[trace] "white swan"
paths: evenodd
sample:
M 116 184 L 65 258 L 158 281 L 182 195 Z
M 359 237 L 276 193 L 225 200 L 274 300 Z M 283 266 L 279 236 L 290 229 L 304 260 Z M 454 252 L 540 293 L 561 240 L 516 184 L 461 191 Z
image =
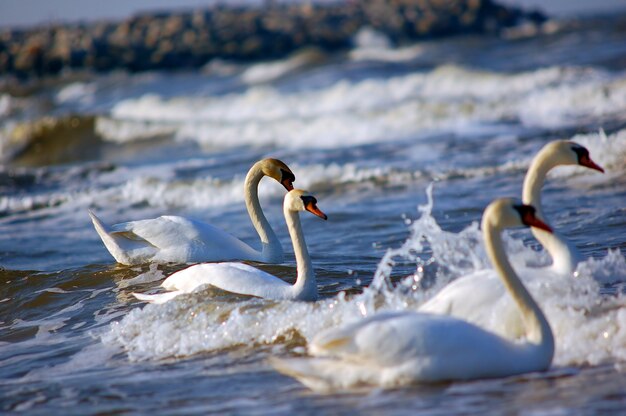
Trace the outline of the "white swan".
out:
M 297 268 L 297 278 L 295 284 L 291 285 L 278 278 L 263 271 L 242 263 L 212 263 L 195 265 L 175 273 L 166 279 L 161 286 L 170 291 L 162 294 L 148 295 L 133 293 L 136 298 L 153 303 L 164 303 L 183 293 L 189 293 L 204 285 L 209 285 L 229 292 L 275 300 L 299 300 L 314 301 L 318 297 L 315 275 L 302 230 L 298 212 L 306 210 L 326 220 L 327 216 L 318 208 L 316 199 L 305 191 L 298 189 L 294 189 L 287 193 L 284 200 L 283 209 L 285 218 L 293 245 Z
M 268 158 L 257 162 L 250 169 L 244 182 L 244 196 L 247 209 L 252 222 L 261 240 L 262 250 L 258 251 L 230 234 L 211 225 L 179 216 L 163 216 L 153 219 L 134 221 L 114 225 L 110 227 L 103 224 L 93 212 L 88 212 L 95 228 L 108 250 L 119 263 L 130 265 L 151 262 L 165 263 L 169 262 L 186 263 L 206 261 L 249 260 L 268 263 L 281 263 L 283 259 L 283 250 L 281 244 L 263 213 L 258 198 L 258 184 L 265 175 L 271 177 L 280 182 L 288 191 L 293 189 L 294 175 L 286 164 L 279 160 Z
M 499 199 L 490 204 L 483 215 L 482 227 L 489 257 L 524 318 L 527 339 L 523 342 L 513 342 L 467 322 L 453 317 L 416 312 L 391 312 L 378 314 L 342 328 L 328 330 L 317 335 L 309 346 L 309 351 L 315 358 L 272 359 L 272 363 L 278 371 L 293 376 L 312 389 L 325 391 L 365 385 L 389 387 L 416 382 L 423 383 L 508 376 L 549 369 L 554 353 L 554 341 L 551 329 L 542 311 L 516 275 L 509 263 L 502 245 L 501 232 L 504 228 L 527 225 L 550 231 L 549 227 L 535 216 L 533 207 L 519 203 L 512 199 Z
M 483 270 L 452 281 L 432 298 L 420 307 L 419 311 L 450 315 L 458 317 L 506 336 L 519 337 L 524 333 L 524 327 L 519 312 L 506 293 L 496 274 L 491 270 Z M 547 174 L 552 168 L 562 165 L 578 165 L 604 172 L 602 168 L 592 161 L 586 148 L 574 142 L 561 140 L 551 142 L 543 147 L 533 160 L 525 177 L 523 189 L 523 202 L 537 208 L 537 217 L 546 222 L 541 205 L 541 190 Z M 544 279 L 549 275 L 567 276 L 573 274 L 579 262 L 585 260 L 573 244 L 555 232 L 549 233 L 534 227 L 531 231 L 552 257 L 553 263 L 550 268 L 524 270 L 522 277 L 525 283 L 530 285 L 538 279 Z
M 589 151 L 584 147 L 574 142 L 562 140 L 547 143 L 535 157 L 531 163 L 524 180 L 522 201 L 526 204 L 536 207 L 538 217 L 546 222 L 541 201 L 541 190 L 545 181 L 547 174 L 552 168 L 563 165 L 579 165 L 605 173 L 603 169 L 590 158 Z M 545 231 L 533 228 L 531 231 L 536 238 L 550 254 L 553 260 L 552 268 L 554 272 L 563 275 L 571 275 L 576 269 L 579 262 L 585 259 L 575 246 L 557 232 L 547 234 Z

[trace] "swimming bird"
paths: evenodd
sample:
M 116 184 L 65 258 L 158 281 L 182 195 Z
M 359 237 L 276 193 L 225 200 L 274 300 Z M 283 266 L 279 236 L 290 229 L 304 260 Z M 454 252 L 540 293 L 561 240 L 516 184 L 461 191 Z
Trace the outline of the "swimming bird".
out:
M 305 190 L 295 189 L 286 194 L 283 206 L 284 215 L 292 242 L 297 266 L 297 278 L 295 284 L 291 285 L 276 277 L 256 268 L 245 264 L 232 262 L 198 264 L 175 273 L 166 279 L 161 286 L 170 292 L 152 295 L 133 293 L 136 298 L 153 303 L 164 303 L 183 293 L 189 293 L 201 286 L 208 285 L 233 293 L 275 300 L 296 300 L 315 301 L 318 296 L 315 275 L 302 230 L 299 215 L 300 211 L 308 211 L 325 220 L 328 218 L 317 206 L 317 200 Z
M 169 262 L 184 263 L 235 260 L 249 260 L 267 263 L 281 263 L 283 259 L 283 250 L 280 242 L 266 218 L 261 208 L 258 197 L 258 185 L 263 176 L 269 176 L 283 185 L 287 191 L 292 190 L 295 176 L 287 165 L 280 160 L 269 158 L 256 162 L 247 173 L 244 184 L 244 197 L 249 216 L 261 240 L 262 250 L 258 251 L 239 239 L 224 231 L 209 224 L 179 216 L 161 216 L 157 218 L 120 223 L 110 227 L 102 223 L 92 211 L 88 212 L 95 228 L 108 250 L 119 263 L 130 265 L 150 262 L 165 263 Z
M 419 311 L 451 315 L 511 337 L 520 337 L 525 330 L 520 314 L 493 270 L 482 270 L 455 280 L 447 285 L 432 298 L 419 307 Z M 586 148 L 572 141 L 558 140 L 549 143 L 542 148 L 532 161 L 525 178 L 523 188 L 523 202 L 537 208 L 537 217 L 546 223 L 541 204 L 541 190 L 547 174 L 552 168 L 562 165 L 579 165 L 602 172 L 605 171 L 591 159 Z M 557 232 L 549 233 L 540 229 L 532 228 L 531 231 L 552 257 L 554 263 L 548 268 L 523 270 L 522 277 L 525 283 L 530 285 L 538 279 L 542 280 L 549 277 L 572 276 L 579 262 L 585 260 L 575 246 Z
M 465 321 L 449 316 L 407 311 L 379 313 L 342 328 L 333 328 L 320 333 L 310 343 L 308 350 L 313 357 L 305 358 L 271 359 L 276 370 L 293 377 L 314 390 L 330 391 L 360 386 L 373 386 L 390 387 L 412 383 L 426 383 L 510 376 L 530 372 L 546 370 L 550 367 L 554 352 L 554 338 L 550 327 L 542 311 L 513 270 L 506 256 L 501 235 L 502 229 L 524 225 L 550 231 L 549 226 L 537 218 L 533 207 L 512 199 L 497 199 L 485 209 L 482 221 L 482 230 L 489 257 L 524 319 L 526 339 L 522 342 L 511 341 Z
M 526 204 L 536 207 L 538 217 L 547 223 L 543 211 L 543 207 L 541 203 L 541 191 L 548 172 L 554 167 L 566 165 L 578 165 L 604 173 L 604 169 L 598 165 L 591 159 L 588 149 L 581 145 L 571 141 L 557 140 L 547 144 L 540 150 L 531 163 L 524 180 L 522 201 Z M 530 231 L 552 257 L 553 263 L 552 268 L 554 272 L 563 275 L 571 275 L 576 269 L 579 262 L 584 261 L 584 257 L 573 244 L 557 232 L 549 233 L 534 228 Z

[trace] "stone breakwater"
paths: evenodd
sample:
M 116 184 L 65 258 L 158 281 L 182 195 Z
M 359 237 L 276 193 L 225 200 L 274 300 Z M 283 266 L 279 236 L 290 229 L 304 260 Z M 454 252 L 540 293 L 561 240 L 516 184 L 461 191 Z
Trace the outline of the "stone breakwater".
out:
M 28 29 L 8 29 L 0 32 L 0 74 L 11 74 L 21 78 L 28 78 L 59 74 L 67 70 L 83 70 L 106 71 L 117 69 L 132 71 L 190 68 L 200 67 L 215 57 L 246 61 L 281 57 L 304 46 L 315 46 L 329 52 L 349 47 L 353 36 L 361 27 L 370 27 L 384 33 L 396 44 L 420 39 L 467 33 L 492 33 L 526 21 L 541 22 L 545 18 L 537 13 L 528 13 L 498 5 L 490 0 L 366 0 L 319 4 L 307 2 L 285 4 L 268 1 L 261 7 L 233 7 L 224 5 L 186 12 L 166 12 L 141 14 L 118 22 L 97 22 L 86 24 L 54 24 Z

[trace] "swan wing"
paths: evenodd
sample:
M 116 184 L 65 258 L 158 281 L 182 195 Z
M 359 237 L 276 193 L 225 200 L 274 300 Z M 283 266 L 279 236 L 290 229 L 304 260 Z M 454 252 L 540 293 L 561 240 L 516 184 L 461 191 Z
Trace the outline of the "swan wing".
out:
M 516 344 L 464 321 L 451 317 L 421 313 L 400 312 L 379 314 L 341 329 L 335 329 L 322 333 L 314 339 L 310 347 L 311 355 L 329 359 L 318 361 L 311 368 L 323 368 L 324 379 L 334 374 L 332 383 L 340 386 L 366 384 L 387 386 L 417 382 L 430 382 L 510 375 L 547 368 L 544 361 L 533 360 L 532 353 L 534 346 L 526 343 Z M 333 373 L 327 368 L 339 363 Z
M 449 315 L 464 319 L 479 325 L 486 325 L 491 321 L 492 309 L 493 304 L 503 297 L 508 296 L 504 286 L 497 276 L 494 270 L 489 269 L 474 273 L 454 280 L 441 289 L 436 295 L 420 306 L 419 311 L 428 313 Z
M 445 286 L 433 297 L 419 307 L 419 311 L 434 314 L 449 315 L 461 319 L 505 337 L 515 339 L 522 338 L 526 332 L 523 320 L 519 309 L 493 269 L 487 269 L 457 279 Z M 519 270 L 520 277 L 531 293 L 538 294 L 543 290 L 541 286 L 546 281 L 556 281 L 556 279 L 563 278 L 561 274 L 555 272 L 551 266 L 547 268 L 523 268 Z
M 292 286 L 278 278 L 251 266 L 242 263 L 227 262 L 223 263 L 211 263 L 195 265 L 175 273 L 166 279 L 161 286 L 170 291 L 164 294 L 135 296 L 141 300 L 145 300 L 154 303 L 164 303 L 183 293 L 190 293 L 206 285 L 237 294 L 261 297 L 269 299 L 289 299 Z
M 162 216 L 154 219 L 134 221 L 118 224 L 111 227 L 111 234 L 115 237 L 133 242 L 142 243 L 153 250 L 153 261 L 170 262 L 188 262 L 244 259 L 259 260 L 260 253 L 230 234 L 211 225 L 179 216 Z
M 463 339 L 474 331 L 485 332 L 476 327 L 452 317 L 420 313 L 402 312 L 388 312 L 375 315 L 371 318 L 363 320 L 347 327 L 322 333 L 313 340 L 310 349 L 313 355 L 327 355 L 343 357 L 352 361 L 374 363 L 378 366 L 386 367 L 398 365 L 406 361 L 421 357 L 427 357 L 434 354 L 454 354 L 458 348 L 463 345 Z

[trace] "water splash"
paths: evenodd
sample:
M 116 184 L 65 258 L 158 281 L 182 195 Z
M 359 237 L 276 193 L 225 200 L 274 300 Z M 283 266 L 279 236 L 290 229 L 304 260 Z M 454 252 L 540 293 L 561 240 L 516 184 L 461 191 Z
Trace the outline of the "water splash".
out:
M 323 329 L 344 325 L 383 310 L 414 310 L 447 282 L 473 272 L 490 269 L 477 225 L 473 224 L 458 233 L 443 231 L 432 216 L 433 202 L 432 185 L 427 188 L 428 203 L 418 208 L 422 216 L 411 224 L 411 234 L 400 247 L 388 250 L 380 262 L 372 284 L 360 293 L 348 297 L 343 291 L 330 298 L 313 303 L 297 302 L 277 302 L 258 299 L 245 299 L 209 289 L 180 297 L 163 305 L 148 305 L 133 310 L 121 320 L 113 323 L 100 336 L 105 344 L 123 346 L 131 360 L 159 359 L 175 356 L 186 356 L 202 352 L 265 344 L 278 344 L 297 349 Z M 610 251 L 604 258 L 589 260 L 581 265 L 575 278 L 547 279 L 531 289 L 542 306 L 554 330 L 557 346 L 555 364 L 559 366 L 593 364 L 626 359 L 626 297 L 620 293 L 608 295 L 602 293 L 599 282 L 626 283 L 626 259 L 617 251 Z M 545 260 L 545 254 L 529 249 L 520 241 L 507 237 L 507 251 L 517 267 L 523 267 L 531 260 L 539 263 Z M 391 278 L 395 264 L 413 264 L 415 271 L 394 284 Z M 429 272 L 433 267 L 436 284 L 426 290 L 419 284 Z M 423 256 L 429 247 L 431 255 Z

